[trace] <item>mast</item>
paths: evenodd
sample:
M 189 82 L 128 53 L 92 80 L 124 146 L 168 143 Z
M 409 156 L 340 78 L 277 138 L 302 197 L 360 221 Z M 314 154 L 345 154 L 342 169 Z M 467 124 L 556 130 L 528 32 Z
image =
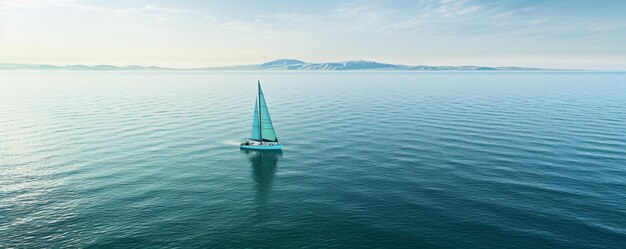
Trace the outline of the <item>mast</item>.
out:
M 262 146 L 263 139 L 262 132 L 262 128 L 261 123 L 262 125 L 261 116 L 261 97 L 260 92 L 261 94 L 260 80 L 258 80 L 258 106 L 259 110 L 258 114 L 259 118 L 258 117 L 259 123 L 259 133 L 260 143 Z

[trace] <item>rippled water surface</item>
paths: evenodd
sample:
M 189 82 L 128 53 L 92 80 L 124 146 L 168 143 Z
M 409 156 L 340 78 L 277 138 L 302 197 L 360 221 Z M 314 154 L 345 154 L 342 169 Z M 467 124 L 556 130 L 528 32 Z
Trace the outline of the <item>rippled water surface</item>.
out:
M 34 248 L 45 247 L 96 247 L 311 248 L 341 247 L 346 248 L 623 248 L 626 243 L 626 73 L 569 73 L 443 72 L 423 73 L 145 72 L 0 72 L 0 247 Z M 261 80 L 279 138 L 287 145 L 281 154 L 239 151 L 238 140 L 250 134 L 257 79 Z

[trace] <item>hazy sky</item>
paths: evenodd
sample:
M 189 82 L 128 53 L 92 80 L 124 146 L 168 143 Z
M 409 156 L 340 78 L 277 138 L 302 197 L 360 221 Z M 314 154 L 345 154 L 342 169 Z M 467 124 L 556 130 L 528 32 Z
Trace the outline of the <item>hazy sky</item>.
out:
M 180 0 L 174 1 L 154 0 L 119 1 L 103 0 L 0 0 L 0 63 L 149 65 L 183 67 L 252 64 L 280 58 L 294 58 L 315 62 L 354 60 L 368 60 L 416 65 L 474 65 L 497 66 L 507 65 L 567 68 L 589 68 L 626 69 L 626 1 L 575 1 L 571 0 L 531 1 L 459 0 L 373 1 L 207 1 Z

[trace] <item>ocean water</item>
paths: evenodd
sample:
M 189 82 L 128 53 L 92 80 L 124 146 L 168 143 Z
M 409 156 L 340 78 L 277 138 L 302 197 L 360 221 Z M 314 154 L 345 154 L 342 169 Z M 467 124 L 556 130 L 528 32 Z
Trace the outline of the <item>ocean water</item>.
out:
M 185 72 L 104 72 L 0 71 L 0 248 L 120 247 L 255 248 L 624 248 L 626 244 L 626 74 L 605 72 Z M 239 151 L 238 141 L 250 134 L 257 79 L 261 81 L 279 139 L 286 143 L 282 154 Z

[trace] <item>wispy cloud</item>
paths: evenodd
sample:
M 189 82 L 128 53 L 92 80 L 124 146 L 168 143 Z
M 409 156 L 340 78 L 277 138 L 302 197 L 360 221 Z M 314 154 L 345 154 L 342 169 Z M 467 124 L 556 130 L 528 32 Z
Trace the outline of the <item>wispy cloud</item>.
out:
M 369 2 L 355 5 L 345 5 L 338 7 L 334 9 L 330 12 L 330 18 L 337 20 L 350 20 L 357 21 L 368 24 L 380 21 L 384 19 L 389 13 L 389 9 L 385 8 L 382 3 Z
M 526 13 L 534 11 L 536 9 L 533 7 L 524 7 L 520 8 L 517 8 L 512 10 L 504 11 L 500 13 L 495 15 L 495 17 L 502 17 L 513 16 L 522 13 Z
M 119 15 L 138 15 L 161 19 L 165 19 L 169 16 L 181 14 L 191 14 L 195 12 L 189 9 L 177 8 L 173 8 L 151 5 L 146 5 L 142 7 L 128 8 L 109 8 L 91 4 L 87 4 L 80 0 L 5 0 L 3 3 L 7 10 L 18 9 L 36 9 L 57 8 L 61 8 L 78 11 L 96 11 Z M 207 13 L 201 13 L 203 17 L 212 18 Z
M 466 16 L 473 14 L 479 14 L 480 11 L 484 12 L 489 10 L 485 6 L 465 0 L 458 1 L 442 0 L 432 1 L 426 0 L 421 2 L 409 11 L 415 13 L 411 17 L 392 23 L 388 24 L 383 27 L 383 30 L 397 30 L 395 31 L 430 28 L 436 26 L 445 26 L 446 23 L 456 23 L 460 20 L 465 20 L 470 19 Z
M 147 5 L 140 8 L 135 8 L 119 9 L 111 10 L 112 13 L 118 15 L 124 15 L 128 16 L 133 15 L 138 15 L 153 18 L 159 20 L 168 20 L 171 16 L 175 15 L 184 14 L 190 14 L 194 12 L 188 9 L 171 8 L 159 7 L 151 5 Z
M 460 16 L 476 12 L 481 9 L 481 6 L 477 4 L 473 4 L 466 0 L 452 1 L 454 0 L 442 0 L 437 3 L 433 4 L 439 6 L 433 11 L 441 17 L 451 17 Z
M 82 2 L 78 0 L 5 0 L 3 3 L 7 10 L 14 9 L 32 9 L 55 8 L 66 8 L 74 10 L 89 11 L 104 11 L 109 9 L 92 5 L 80 3 Z
M 465 0 L 458 1 L 446 0 L 438 0 L 436 1 L 424 0 L 412 10 L 414 14 L 406 19 L 391 23 L 383 27 L 382 30 L 396 32 L 411 31 L 420 31 L 431 35 L 446 36 L 463 36 L 486 35 L 490 36 L 511 35 L 527 35 L 540 32 L 542 30 L 533 28 L 540 26 L 539 20 L 545 24 L 547 19 L 528 14 L 536 9 L 532 6 L 525 6 L 512 8 L 505 3 L 499 3 Z
M 344 32 L 349 31 L 368 30 L 377 29 L 380 24 L 384 22 L 385 18 L 389 16 L 389 9 L 381 8 L 382 4 L 370 2 L 358 4 L 342 4 L 326 12 L 316 14 L 312 14 L 300 12 L 280 12 L 268 14 L 262 14 L 254 16 L 250 19 L 229 21 L 220 25 L 221 28 L 259 34 L 267 34 L 288 33 L 292 35 L 315 31 L 344 30 Z
M 220 28 L 231 30 L 247 32 L 252 33 L 268 35 L 275 31 L 272 25 L 260 19 L 256 19 L 251 21 L 233 21 L 224 23 L 220 25 Z
M 163 24 L 174 18 L 191 16 L 208 20 L 214 20 L 212 16 L 205 12 L 182 8 L 176 8 L 153 5 L 145 5 L 140 7 L 120 8 L 105 7 L 98 5 L 92 4 L 82 0 L 6 0 L 1 4 L 4 4 L 6 13 L 19 13 L 23 16 L 28 10 L 37 11 L 51 11 L 46 13 L 64 13 L 63 10 L 72 12 L 78 15 L 82 13 L 89 16 L 91 22 L 98 23 L 98 25 L 93 25 L 93 29 L 109 32 L 156 34 L 170 34 L 178 31 Z

